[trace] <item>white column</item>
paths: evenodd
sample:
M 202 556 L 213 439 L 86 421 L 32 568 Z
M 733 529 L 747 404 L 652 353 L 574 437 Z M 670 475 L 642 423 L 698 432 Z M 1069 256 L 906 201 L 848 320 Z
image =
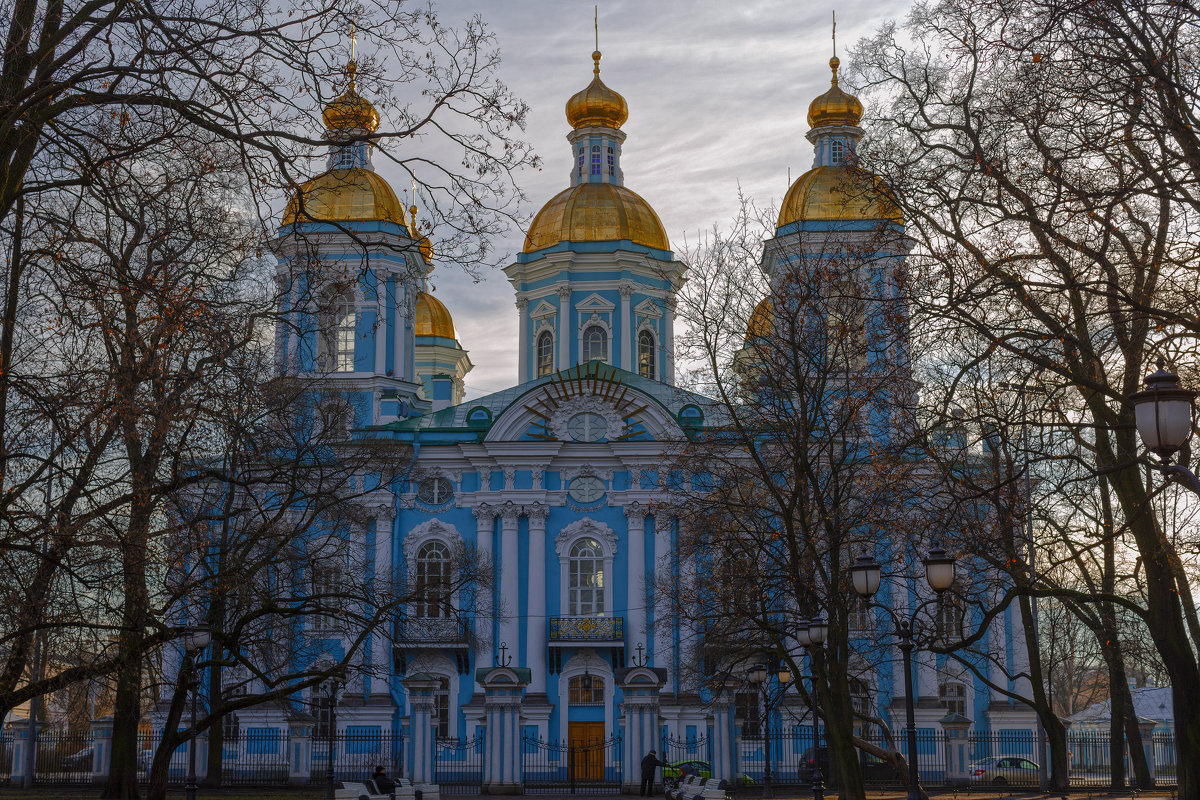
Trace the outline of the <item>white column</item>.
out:
M 477 593 L 475 621 L 475 664 L 477 668 L 489 667 L 493 665 L 493 649 L 492 635 L 494 615 L 494 585 L 483 588 Z M 482 504 L 472 509 L 477 521 L 476 545 L 481 568 L 486 569 L 494 560 L 492 550 L 492 542 L 496 510 L 488 504 Z
M 655 590 L 654 621 L 654 633 L 655 649 L 653 663 L 656 667 L 667 668 L 667 680 L 664 690 L 675 690 L 672 649 L 673 641 L 669 602 Z M 674 566 L 674 555 L 670 545 L 673 517 L 666 514 L 656 514 L 655 519 L 655 547 L 654 551 L 655 577 L 662 575 L 670 575 Z
M 988 632 L 987 651 L 990 657 L 988 667 L 988 680 L 1000 689 L 989 688 L 989 703 L 1007 704 L 1009 698 L 1000 690 L 1008 687 L 1007 658 L 1007 636 L 1005 628 L 1006 614 L 1001 614 L 992 619 Z M 993 602 L 999 602 L 1000 591 L 993 591 Z
M 374 559 L 374 583 L 376 595 L 385 598 L 393 596 L 394 584 L 392 553 L 394 510 L 390 503 L 382 503 L 376 507 L 376 521 Z M 391 660 L 389 650 L 389 636 L 381 629 L 372 634 L 370 682 L 369 693 L 373 696 L 377 695 L 391 698 L 388 683 L 391 672 Z
M 636 501 L 625 507 L 628 531 L 627 617 L 628 621 L 627 638 L 627 647 L 631 653 L 639 643 L 648 645 L 646 638 L 646 607 L 645 530 L 646 509 Z
M 376 283 L 375 287 L 376 295 L 376 320 L 373 330 L 373 334 L 375 345 L 375 356 L 373 366 L 373 372 L 378 375 L 386 375 L 386 276 L 376 271 Z
M 621 335 L 622 339 L 620 367 L 632 372 L 636 372 L 634 361 L 633 341 L 635 336 L 631 322 L 631 298 L 634 292 L 634 285 L 623 281 L 619 286 L 619 290 L 621 303 L 620 312 Z
M 516 301 L 516 306 L 518 310 L 519 326 L 519 348 L 518 352 L 519 362 L 519 383 L 531 380 L 533 376 L 529 369 L 529 355 L 532 345 L 529 336 L 528 299 L 523 296 L 519 296 Z
M 1014 681 L 1013 690 L 1022 697 L 1032 698 L 1032 686 L 1028 677 L 1029 665 L 1029 656 L 1025 628 L 1022 622 L 1019 601 L 1014 600 L 1004 614 L 1010 618 L 1010 628 L 1012 632 L 1012 661 L 1008 664 L 1009 674 L 1021 676 Z
M 674 359 L 674 336 L 673 329 L 675 312 L 677 305 L 677 300 L 672 294 L 665 298 L 666 313 L 664 319 L 663 368 L 662 381 L 673 386 L 675 382 Z
M 557 330 L 556 341 L 558 348 L 558 370 L 565 370 L 571 366 L 570 349 L 573 337 L 570 330 L 570 320 L 572 312 L 570 305 L 571 289 L 569 285 L 559 286 L 557 292 L 560 300 L 557 318 Z
M 504 606 L 502 613 L 500 632 L 501 642 L 507 644 L 509 652 L 520 653 L 519 632 L 519 569 L 518 524 L 522 508 L 509 501 L 500 507 L 501 521 L 500 578 L 501 599 Z
M 394 359 L 393 373 L 395 378 L 407 378 L 404 372 L 405 365 L 403 344 L 405 309 L 405 284 L 401 281 L 397 280 L 394 290 L 393 300 L 394 306 L 394 314 L 392 331 Z
M 527 567 L 527 643 L 525 663 L 531 670 L 530 692 L 546 693 L 547 653 L 546 585 L 545 542 L 545 525 L 548 514 L 548 507 L 540 502 L 524 507 L 529 529 L 529 563 Z

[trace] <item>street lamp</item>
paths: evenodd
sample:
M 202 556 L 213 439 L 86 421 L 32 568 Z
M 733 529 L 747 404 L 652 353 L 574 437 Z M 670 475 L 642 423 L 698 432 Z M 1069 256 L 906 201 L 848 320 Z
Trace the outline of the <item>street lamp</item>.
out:
M 1171 459 L 1187 442 L 1191 435 L 1196 391 L 1183 388 L 1176 374 L 1166 369 L 1164 360 L 1160 357 L 1157 361 L 1158 370 L 1145 378 L 1145 390 L 1130 395 L 1130 401 L 1134 407 L 1136 427 L 1144 445 L 1161 459 L 1152 465 L 1170 479 L 1177 479 L 1196 494 L 1200 494 L 1200 481 L 1185 464 L 1172 464 Z
M 800 620 L 797 626 L 795 637 L 800 645 L 810 648 L 811 680 L 811 690 L 809 696 L 809 710 L 812 721 L 813 737 L 813 771 L 811 775 L 814 800 L 821 800 L 824 796 L 823 775 L 821 771 L 817 684 L 817 676 L 815 666 L 815 658 L 812 650 L 820 648 L 826 640 L 828 629 L 828 622 L 819 615 L 809 620 Z
M 325 682 L 326 696 L 325 709 L 327 716 L 327 755 L 326 778 L 326 791 L 325 796 L 328 800 L 332 800 L 335 796 L 335 764 L 334 760 L 335 752 L 336 724 L 335 706 L 340 683 L 337 677 L 331 677 Z
M 747 677 L 748 681 L 759 688 L 763 695 L 764 713 L 763 733 L 765 766 L 764 771 L 764 797 L 771 797 L 773 793 L 771 767 L 771 750 L 770 725 L 771 709 L 774 704 L 769 679 L 772 673 L 767 664 L 761 662 L 752 665 L 748 670 Z M 779 688 L 780 697 L 793 677 L 786 663 L 781 659 L 777 669 L 773 673 Z
M 200 684 L 198 671 L 195 663 L 197 655 L 207 647 L 211 641 L 211 631 L 204 625 L 185 628 L 180 638 L 180 642 L 186 654 L 187 688 L 191 690 L 190 707 L 190 726 L 192 733 L 189 748 L 189 767 L 185 790 L 186 800 L 196 800 L 198 788 L 196 770 L 196 745 L 198 736 L 196 731 L 197 699 Z
M 943 593 L 954 585 L 956 569 L 955 559 L 936 544 L 923 561 L 926 582 L 936 594 L 935 598 L 919 605 L 906 619 L 899 618 L 892 609 L 881 604 L 871 603 L 874 607 L 883 608 L 891 618 L 899 640 L 899 647 L 903 654 L 906 723 L 909 775 L 907 794 L 908 800 L 919 800 L 919 782 L 914 702 L 912 655 L 914 649 L 913 630 L 917 614 L 932 602 L 937 602 Z M 853 583 L 856 593 L 867 602 L 872 599 L 880 584 L 881 567 L 872 556 L 863 553 L 850 568 Z

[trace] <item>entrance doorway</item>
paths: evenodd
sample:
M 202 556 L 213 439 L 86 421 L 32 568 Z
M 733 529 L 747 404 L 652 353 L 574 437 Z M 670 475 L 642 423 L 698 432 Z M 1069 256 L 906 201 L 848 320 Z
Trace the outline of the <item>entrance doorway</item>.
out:
M 601 781 L 604 776 L 604 755 L 605 749 L 604 722 L 569 721 L 568 726 L 568 745 L 573 755 L 572 776 L 576 781 Z

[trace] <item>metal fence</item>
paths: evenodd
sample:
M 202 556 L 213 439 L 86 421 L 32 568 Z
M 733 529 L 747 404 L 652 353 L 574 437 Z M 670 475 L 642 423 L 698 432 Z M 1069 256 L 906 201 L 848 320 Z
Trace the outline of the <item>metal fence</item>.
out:
M 403 751 L 401 735 L 373 727 L 356 728 L 350 727 L 331 737 L 312 738 L 309 763 L 300 769 L 299 781 L 320 784 L 327 780 L 331 765 L 335 781 L 359 781 L 370 777 L 377 766 L 383 766 L 391 776 L 402 776 Z M 286 730 L 264 727 L 244 729 L 223 740 L 221 784 L 225 786 L 278 786 L 288 784 L 293 741 Z M 94 758 L 91 734 L 69 734 L 42 730 L 37 737 L 35 783 L 43 785 L 91 784 L 93 780 Z M 154 758 L 161 744 L 162 736 L 159 730 L 151 735 L 139 736 L 137 763 L 138 778 L 148 782 Z M 188 775 L 190 740 L 179 744 L 169 756 L 168 781 L 170 785 L 183 785 Z M 13 733 L 6 730 L 0 737 L 0 785 L 12 782 Z M 197 776 L 204 779 L 208 759 L 202 744 L 197 750 Z
M 440 788 L 440 794 L 464 794 L 475 795 L 481 792 L 483 771 L 484 737 L 482 731 L 479 736 L 469 740 L 441 739 L 437 741 L 434 760 L 435 782 Z
M 620 736 L 596 741 L 547 741 L 530 735 L 522 736 L 522 758 L 523 780 L 526 793 L 613 794 L 620 792 L 623 776 L 623 742 Z
M 1033 731 L 997 731 L 971 734 L 968 739 L 968 762 L 965 773 L 952 773 L 947 767 L 947 739 L 941 730 L 917 729 L 915 755 L 922 784 L 935 786 L 953 783 L 995 787 L 1010 786 L 1038 786 L 1040 772 Z M 831 765 L 823 728 L 818 742 L 810 726 L 796 726 L 790 729 L 770 731 L 769 740 L 762 735 L 738 738 L 738 784 L 763 786 L 768 780 L 775 785 L 809 785 L 818 764 L 826 784 L 837 785 L 837 765 Z M 1111 750 L 1107 734 L 1075 733 L 1068 736 L 1067 742 L 1070 786 L 1082 789 L 1112 785 Z M 1143 744 L 1157 787 L 1170 787 L 1176 785 L 1175 744 L 1172 733 L 1159 733 Z M 864 750 L 857 750 L 855 766 L 868 786 L 897 787 L 906 783 L 906 776 L 898 775 L 892 764 Z M 909 750 L 906 734 L 901 729 L 890 742 L 880 733 L 859 736 L 884 750 L 896 749 L 908 760 Z M 1122 749 L 1121 757 L 1127 782 L 1132 783 L 1134 776 L 1128 748 Z

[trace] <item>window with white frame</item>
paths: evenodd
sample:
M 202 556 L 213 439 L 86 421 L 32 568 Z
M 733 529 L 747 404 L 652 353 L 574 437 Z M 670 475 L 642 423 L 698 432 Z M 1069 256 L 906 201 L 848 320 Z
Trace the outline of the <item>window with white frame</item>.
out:
M 853 631 L 868 631 L 872 629 L 874 618 L 870 601 L 856 596 L 850 600 L 849 617 L 849 628 Z
M 607 157 L 608 175 L 611 177 L 615 176 L 615 149 L 611 146 L 607 148 Z
M 330 367 L 337 372 L 354 372 L 355 343 L 357 320 L 356 308 L 351 298 L 344 296 L 337 299 L 333 307 L 332 330 L 329 338 L 330 346 Z
M 577 706 L 599 706 L 604 704 L 605 682 L 603 677 L 595 676 L 588 673 L 571 677 L 568 681 L 568 705 Z
M 416 569 L 416 592 L 415 617 L 433 619 L 448 617 L 450 612 L 451 560 L 449 548 L 442 542 L 437 540 L 424 543 L 418 551 Z
M 601 172 L 601 149 L 599 145 L 593 145 L 591 149 L 591 167 L 590 174 L 598 176 Z
M 656 367 L 655 360 L 656 343 L 653 333 L 648 330 L 641 330 L 638 336 L 638 373 L 643 377 L 654 379 L 656 375 L 655 371 Z
M 544 331 L 538 336 L 536 350 L 537 377 L 549 376 L 553 372 L 554 360 L 554 344 L 553 335 L 548 331 Z
M 343 582 L 343 573 L 340 566 L 333 564 L 321 564 L 312 567 L 310 573 L 311 598 L 321 612 L 310 615 L 309 622 L 312 629 L 316 631 L 331 631 L 337 627 L 337 616 L 335 611 L 338 606 Z
M 850 677 L 849 682 L 849 690 L 851 706 L 854 711 L 860 714 L 869 715 L 871 710 L 871 693 L 869 684 L 865 681 L 859 678 Z
M 830 163 L 833 165 L 841 165 L 845 159 L 845 146 L 843 142 L 839 140 L 834 140 L 831 144 L 830 152 L 831 154 Z
M 442 676 L 437 678 L 437 686 L 434 692 L 434 706 L 432 723 L 436 730 L 436 738 L 442 740 L 450 738 L 450 683 L 447 677 Z
M 936 629 L 937 637 L 944 642 L 956 641 L 963 638 L 965 631 L 965 610 L 963 602 L 960 596 L 952 590 L 944 593 L 938 598 L 937 606 Z
M 585 150 L 582 146 L 578 150 L 578 175 L 581 180 L 584 173 Z
M 568 615 L 573 616 L 602 616 L 605 610 L 605 570 L 604 555 L 600 543 L 594 539 L 586 538 L 575 542 L 569 552 Z
M 966 716 L 966 703 L 967 695 L 965 683 L 957 681 L 945 681 L 939 687 L 939 700 L 948 713 L 955 713 Z
M 594 361 L 608 361 L 608 333 L 601 325 L 591 325 L 585 329 L 583 336 L 583 361 L 587 362 Z

